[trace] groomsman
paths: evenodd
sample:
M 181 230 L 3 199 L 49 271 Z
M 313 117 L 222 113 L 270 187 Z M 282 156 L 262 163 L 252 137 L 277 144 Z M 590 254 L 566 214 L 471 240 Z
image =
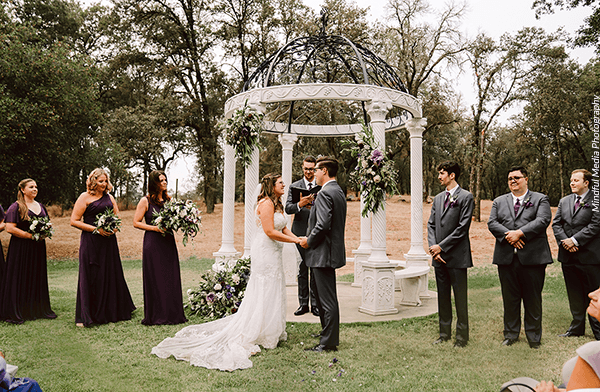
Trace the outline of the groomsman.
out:
M 546 232 L 552 217 L 549 201 L 546 195 L 528 190 L 528 179 L 526 169 L 520 165 L 510 169 L 508 175 L 508 185 L 511 192 L 494 199 L 487 227 L 496 238 L 493 260 L 493 264 L 497 264 L 504 306 L 504 346 L 510 346 L 518 340 L 521 326 L 521 300 L 525 311 L 524 321 L 525 333 L 530 347 L 536 349 L 540 346 L 542 331 L 542 291 L 544 283 L 546 265 L 553 263 Z
M 434 268 L 438 293 L 439 337 L 433 344 L 437 344 L 451 339 L 452 317 L 451 288 L 454 292 L 457 317 L 455 347 L 466 347 L 469 338 L 467 285 L 467 269 L 473 266 L 470 246 L 469 233 L 474 205 L 472 194 L 458 186 L 457 181 L 460 174 L 460 166 L 454 162 L 444 162 L 437 167 L 438 173 L 438 180 L 446 189 L 434 198 L 428 225 L 428 237 L 429 251 L 433 259 L 432 263 Z
M 552 226 L 559 248 L 558 260 L 562 263 L 562 269 L 568 295 L 570 310 L 573 318 L 569 328 L 561 337 L 578 336 L 584 335 L 586 310 L 590 301 L 588 293 L 597 290 L 600 285 L 600 213 L 593 211 L 591 202 L 593 195 L 588 189 L 593 176 L 588 170 L 582 169 L 572 171 L 570 186 L 573 193 L 560 200 Z M 595 318 L 588 316 L 591 328 L 596 340 L 600 340 L 600 324 Z
M 317 184 L 323 186 L 318 193 L 309 217 L 307 237 L 302 238 L 301 245 L 307 249 L 306 256 L 306 265 L 312 270 L 316 285 L 316 298 L 319 311 L 322 330 L 320 334 L 320 342 L 315 346 L 305 350 L 318 352 L 329 351 L 336 351 L 339 344 L 339 306 L 336 288 L 336 278 L 335 269 L 342 267 L 346 264 L 345 242 L 344 237 L 347 205 L 345 195 L 336 180 L 336 176 L 339 166 L 338 161 L 333 158 L 322 157 L 317 160 L 315 176 Z
M 314 198 L 314 193 L 300 198 L 300 202 L 294 203 L 292 200 L 292 192 L 291 187 L 306 189 L 310 190 L 317 185 L 315 181 L 315 169 L 316 159 L 312 156 L 307 156 L 302 163 L 303 177 L 299 180 L 291 184 L 285 207 L 285 212 L 289 215 L 294 215 L 294 220 L 292 226 L 292 233 L 299 237 L 306 236 L 308 223 L 308 219 Z M 296 245 L 301 257 L 301 261 L 298 267 L 298 276 L 297 274 L 299 307 L 294 313 L 297 317 L 309 312 L 309 299 L 313 315 L 319 317 L 319 310 L 316 304 L 314 278 L 305 263 L 305 249 L 296 243 Z

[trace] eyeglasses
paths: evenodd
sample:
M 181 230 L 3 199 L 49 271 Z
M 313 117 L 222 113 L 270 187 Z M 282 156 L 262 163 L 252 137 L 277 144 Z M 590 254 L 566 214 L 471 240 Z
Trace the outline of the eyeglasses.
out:
M 316 167 L 315 170 L 323 170 L 323 167 Z
M 521 176 L 515 176 L 513 177 L 508 177 L 508 182 L 516 181 L 514 182 L 516 182 L 525 177 Z
M 303 168 L 304 171 L 313 172 L 315 171 L 315 168 Z

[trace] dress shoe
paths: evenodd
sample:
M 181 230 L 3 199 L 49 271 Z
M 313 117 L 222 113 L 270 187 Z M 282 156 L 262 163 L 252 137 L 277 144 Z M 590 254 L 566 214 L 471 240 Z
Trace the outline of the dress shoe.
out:
M 583 334 L 577 334 L 569 330 L 568 331 L 562 334 L 559 334 L 558 337 L 574 337 L 583 336 Z
M 539 349 L 541 344 L 540 342 L 529 342 L 529 347 L 533 349 Z
M 295 316 L 299 316 L 305 314 L 309 312 L 309 310 L 308 306 L 300 306 L 294 313 Z
M 321 344 L 317 344 L 317 345 L 311 348 L 308 348 L 304 350 L 307 351 L 320 352 L 329 351 L 337 351 L 337 347 L 335 346 L 330 346 Z
M 461 348 L 466 347 L 468 343 L 468 341 L 464 340 L 456 340 L 454 344 L 454 347 Z
M 514 339 L 507 338 L 503 340 L 502 345 L 503 346 L 510 346 L 514 344 L 518 340 Z
M 439 344 L 445 342 L 449 340 L 449 338 L 443 338 L 441 337 L 439 338 L 432 343 L 432 344 L 436 345 L 434 344 Z
M 320 315 L 319 309 L 318 308 L 314 308 L 313 306 L 311 313 L 312 312 L 313 315 L 317 317 L 321 316 Z

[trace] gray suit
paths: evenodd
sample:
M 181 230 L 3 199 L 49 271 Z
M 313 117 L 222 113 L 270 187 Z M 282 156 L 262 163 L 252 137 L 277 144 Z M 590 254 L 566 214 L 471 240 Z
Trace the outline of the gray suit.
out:
M 496 238 L 493 260 L 493 264 L 497 264 L 502 291 L 504 310 L 504 338 L 516 340 L 519 335 L 521 324 L 520 310 L 522 299 L 525 310 L 524 322 L 526 335 L 530 344 L 540 344 L 542 329 L 542 293 L 545 277 L 545 267 L 552 262 L 546 231 L 552 217 L 549 201 L 546 195 L 536 192 L 528 191 L 516 215 L 514 211 L 513 197 L 511 193 L 499 197 L 494 200 L 488 223 L 489 230 Z M 505 238 L 505 232 L 519 229 L 524 233 L 524 247 L 516 250 Z
M 439 254 L 446 264 L 433 260 L 432 264 L 435 270 L 438 293 L 438 309 L 440 333 L 440 338 L 447 340 L 451 337 L 452 314 L 451 291 L 453 288 L 457 315 L 456 340 L 465 342 L 469 340 L 468 311 L 467 282 L 467 268 L 473 266 L 470 246 L 469 233 L 474 205 L 473 198 L 471 193 L 459 187 L 455 192 L 449 205 L 445 208 L 446 191 L 439 193 L 434 199 L 428 224 L 428 246 L 439 245 L 443 251 Z
M 301 261 L 299 265 L 297 278 L 298 284 L 298 298 L 300 306 L 308 306 L 310 296 L 310 307 L 315 310 L 317 306 L 314 293 L 316 289 L 314 279 L 310 273 L 305 261 L 305 249 L 297 244 L 296 246 L 301 256 Z M 290 215 L 294 215 L 294 219 L 291 230 L 296 236 L 305 236 L 307 231 L 310 209 L 303 207 L 299 209 L 298 204 L 292 201 L 292 194 L 291 187 L 306 189 L 304 177 L 292 184 L 288 193 L 285 208 L 285 212 Z M 316 186 L 314 178 L 312 184 Z
M 339 346 L 339 307 L 336 289 L 335 269 L 342 267 L 346 264 L 346 254 L 344 238 L 347 205 L 344 192 L 335 180 L 326 184 L 318 193 L 310 213 L 308 222 L 307 241 L 309 247 L 306 252 L 306 265 L 312 269 L 316 284 L 316 297 L 319 310 L 322 329 L 320 344 L 330 346 Z
M 585 331 L 585 318 L 589 300 L 588 293 L 600 288 L 600 213 L 594 212 L 591 203 L 594 194 L 589 190 L 585 199 L 581 200 L 579 208 L 575 211 L 576 194 L 569 195 L 560 200 L 557 211 L 552 223 L 553 231 L 559 247 L 558 259 L 561 263 L 569 301 L 570 308 L 573 318 L 568 331 L 575 335 L 583 335 Z M 562 247 L 561 241 L 572 237 L 577 241 L 579 251 L 572 253 Z M 588 316 L 592 330 L 596 339 L 600 341 L 600 324 L 595 318 Z

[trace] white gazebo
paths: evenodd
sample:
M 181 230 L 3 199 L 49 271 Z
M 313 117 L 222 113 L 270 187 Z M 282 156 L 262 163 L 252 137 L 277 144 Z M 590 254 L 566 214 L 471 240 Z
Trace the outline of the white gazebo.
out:
M 397 313 L 394 303 L 394 291 L 401 291 L 401 305 L 421 305 L 420 297 L 428 296 L 427 277 L 430 259 L 423 247 L 422 170 L 422 134 L 426 124 L 418 101 L 409 94 L 391 67 L 369 50 L 343 37 L 325 34 L 326 17 L 322 17 L 324 27 L 319 35 L 296 39 L 279 49 L 254 72 L 241 93 L 230 98 L 225 105 L 225 118 L 231 117 L 235 111 L 247 105 L 265 115 L 266 132 L 278 134 L 282 149 L 282 174 L 284 182 L 289 185 L 292 179 L 292 149 L 299 137 L 329 137 L 353 135 L 362 130 L 362 124 L 311 124 L 308 120 L 297 121 L 301 115 L 293 111 L 299 106 L 310 104 L 313 109 L 322 101 L 339 101 L 362 108 L 362 118 L 372 127 L 376 141 L 381 149 L 385 152 L 385 132 L 405 129 L 410 133 L 411 165 L 411 244 L 408 253 L 400 260 L 390 260 L 386 252 L 386 211 L 382 209 L 366 218 L 361 217 L 361 240 L 358 249 L 353 250 L 355 271 L 353 285 L 362 287 L 361 312 L 376 315 Z M 214 255 L 218 262 L 226 262 L 241 256 L 234 246 L 234 205 L 236 160 L 233 147 L 225 144 L 222 241 L 221 248 Z M 252 162 L 245 170 L 245 201 L 254 200 L 259 178 L 259 149 L 254 149 Z M 298 254 L 294 245 L 288 244 L 283 250 L 287 284 L 295 284 Z M 254 202 L 245 202 L 245 229 L 244 256 L 249 256 L 252 229 L 254 224 Z M 286 117 L 286 122 L 277 120 Z

